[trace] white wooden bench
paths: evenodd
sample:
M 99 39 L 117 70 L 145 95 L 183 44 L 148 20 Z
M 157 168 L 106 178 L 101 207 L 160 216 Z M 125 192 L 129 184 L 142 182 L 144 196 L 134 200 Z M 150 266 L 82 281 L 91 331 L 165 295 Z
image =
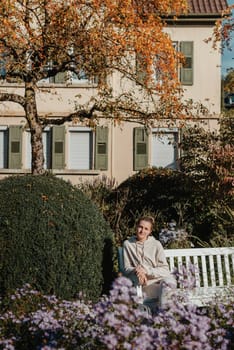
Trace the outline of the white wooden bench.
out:
M 186 293 L 190 302 L 199 306 L 206 305 L 215 298 L 220 298 L 232 294 L 234 299 L 234 247 L 220 247 L 216 248 L 203 248 L 181 249 L 164 249 L 171 273 L 176 269 L 179 273 L 183 273 L 184 269 L 190 270 L 191 266 L 193 266 L 195 271 L 194 277 L 195 281 L 195 286 L 191 289 L 186 290 Z M 123 274 L 123 254 L 122 247 L 118 247 L 119 271 Z M 137 289 L 138 296 L 142 297 L 142 292 L 140 286 Z M 183 290 L 184 286 L 178 282 L 178 289 Z

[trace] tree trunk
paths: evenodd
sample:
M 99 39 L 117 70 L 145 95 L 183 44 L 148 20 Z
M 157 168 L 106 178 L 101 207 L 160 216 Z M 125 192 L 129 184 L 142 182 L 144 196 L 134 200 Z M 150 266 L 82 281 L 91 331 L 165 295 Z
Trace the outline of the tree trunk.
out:
M 28 122 L 31 135 L 31 152 L 32 156 L 31 171 L 33 175 L 39 175 L 45 173 L 44 166 L 44 160 L 43 145 L 42 138 L 43 126 L 38 118 L 36 100 L 36 96 L 35 92 L 36 86 L 31 82 L 25 84 L 25 108 L 26 118 Z

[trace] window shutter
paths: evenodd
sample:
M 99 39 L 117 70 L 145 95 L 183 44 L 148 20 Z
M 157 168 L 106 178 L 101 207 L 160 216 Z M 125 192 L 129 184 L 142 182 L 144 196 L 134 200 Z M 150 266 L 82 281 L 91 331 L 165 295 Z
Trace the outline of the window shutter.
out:
M 180 45 L 180 49 L 184 56 L 184 59 L 185 61 L 183 65 L 180 70 L 180 80 L 183 85 L 193 85 L 193 42 L 181 42 Z
M 60 72 L 56 74 L 54 78 L 54 83 L 59 83 L 57 84 L 61 83 L 65 83 L 66 81 L 66 73 L 64 72 Z
M 106 127 L 97 127 L 96 129 L 95 148 L 95 169 L 103 170 L 107 170 L 108 168 L 108 128 Z
M 10 126 L 9 129 L 9 162 L 8 167 L 11 169 L 20 169 L 22 164 L 22 127 L 20 126 Z
M 140 170 L 148 166 L 148 136 L 145 129 L 140 127 L 136 127 L 138 128 L 134 128 L 134 160 L 134 165 L 133 163 L 134 170 Z
M 144 61 L 143 56 L 139 54 L 136 54 L 136 75 L 137 79 L 140 83 L 144 84 L 144 83 L 146 79 L 146 65 Z
M 52 130 L 52 168 L 55 169 L 64 169 L 65 165 L 65 127 L 63 126 L 54 126 Z

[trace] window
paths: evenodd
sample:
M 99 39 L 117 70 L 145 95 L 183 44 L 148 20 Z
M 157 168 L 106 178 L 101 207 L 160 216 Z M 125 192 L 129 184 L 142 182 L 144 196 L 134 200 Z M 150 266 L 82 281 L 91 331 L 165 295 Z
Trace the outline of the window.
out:
M 85 170 L 92 169 L 93 149 L 93 135 L 90 128 L 69 128 L 69 151 L 68 168 L 71 169 Z
M 148 149 L 148 145 L 149 139 L 148 135 L 146 131 L 143 127 L 134 128 L 134 140 L 133 161 L 134 159 L 133 169 L 136 171 L 140 170 L 148 166 L 148 165 L 158 167 L 177 169 L 178 167 L 178 130 L 175 128 L 167 129 L 169 128 L 152 129 L 151 146 L 151 160 L 149 160 Z
M 193 64 L 194 66 L 193 59 L 193 42 L 188 41 L 186 42 L 180 42 L 180 51 L 183 53 L 184 57 L 184 63 L 180 69 L 180 80 L 183 85 L 193 85 Z
M 175 41 L 172 44 L 175 50 L 180 50 L 181 52 L 184 56 L 184 62 L 179 71 L 179 78 L 182 85 L 193 85 L 193 68 L 194 64 L 193 53 L 193 42 L 191 41 L 185 41 L 179 42 L 181 43 Z M 143 83 L 145 83 L 144 82 L 146 78 L 146 64 L 145 64 L 143 56 L 138 54 L 137 56 L 136 54 L 136 75 L 138 82 Z M 159 82 L 161 82 L 161 75 L 160 70 L 156 68 L 156 64 L 153 70 L 153 77 L 154 81 Z M 157 61 L 157 57 L 155 57 L 155 62 Z
M 146 81 L 147 76 L 146 75 L 146 63 L 143 55 L 137 54 L 136 55 L 136 76 L 138 83 L 144 84 Z M 154 63 L 152 69 L 152 73 L 151 77 L 152 81 L 161 83 L 161 73 L 158 67 L 157 66 L 157 55 L 154 60 Z
M 156 129 L 158 130 L 153 130 L 152 135 L 152 152 L 151 165 L 157 167 L 169 168 L 176 169 L 178 168 L 177 162 L 178 156 L 178 133 L 177 129 Z
M 67 83 L 74 84 L 82 84 L 95 83 L 97 79 L 92 79 L 86 74 L 84 70 L 80 70 L 79 74 L 77 74 L 69 70 L 64 72 L 60 72 L 55 75 L 41 80 L 41 83 L 58 84 L 63 84 Z M 53 62 L 49 62 L 46 66 L 44 70 L 48 72 L 53 69 Z
M 69 140 L 68 153 L 69 157 L 68 162 L 68 169 L 87 170 L 92 169 L 107 170 L 108 166 L 108 127 L 97 127 L 94 133 L 92 129 L 83 127 L 70 127 L 69 130 Z
M 136 54 L 136 78 L 138 82 L 144 84 L 146 77 L 146 64 L 144 60 L 144 57 L 140 54 Z

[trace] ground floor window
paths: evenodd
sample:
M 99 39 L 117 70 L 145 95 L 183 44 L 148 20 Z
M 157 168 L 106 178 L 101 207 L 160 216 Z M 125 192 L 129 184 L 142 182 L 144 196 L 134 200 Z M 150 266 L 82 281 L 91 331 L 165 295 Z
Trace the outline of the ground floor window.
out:
M 152 147 L 151 166 L 167 168 L 178 169 L 178 129 L 157 129 L 152 131 Z
M 89 128 L 69 128 L 69 133 L 68 166 L 69 169 L 74 169 L 85 170 L 92 169 L 93 165 L 93 134 Z
M 135 127 L 133 135 L 133 169 L 136 171 L 140 170 L 149 166 L 159 167 L 166 168 L 178 169 L 178 128 L 157 128 L 151 130 L 151 132 L 142 127 Z

